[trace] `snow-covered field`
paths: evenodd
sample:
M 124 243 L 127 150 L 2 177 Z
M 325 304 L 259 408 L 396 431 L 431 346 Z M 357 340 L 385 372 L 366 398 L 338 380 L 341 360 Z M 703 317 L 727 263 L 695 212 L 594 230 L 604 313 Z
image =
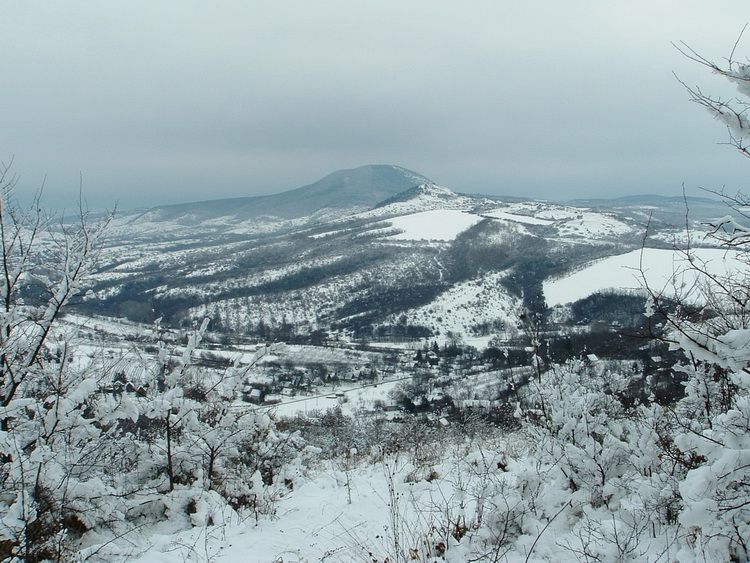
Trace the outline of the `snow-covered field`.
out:
M 634 230 L 631 227 L 618 220 L 613 217 L 600 213 L 584 211 L 578 213 L 558 226 L 558 232 L 560 236 L 590 239 L 594 240 L 598 237 L 613 237 L 630 233 Z
M 462 232 L 482 220 L 479 216 L 456 210 L 432 210 L 394 218 L 390 220 L 393 227 L 403 232 L 389 236 L 393 240 L 432 240 L 449 241 L 454 239 Z
M 602 237 L 613 237 L 634 233 L 633 227 L 617 219 L 612 215 L 581 208 L 576 208 L 533 202 L 511 203 L 483 214 L 498 220 L 514 222 L 534 226 L 552 226 L 557 230 L 558 236 L 564 238 L 584 239 L 595 241 Z
M 484 214 L 492 218 L 533 225 L 550 225 L 554 223 L 552 221 L 531 216 L 512 213 L 499 209 Z
M 696 273 L 690 270 L 690 265 L 683 253 L 671 250 L 659 249 L 644 249 L 610 257 L 596 262 L 583 269 L 561 278 L 553 280 L 549 280 L 544 283 L 544 295 L 549 306 L 561 305 L 579 300 L 600 291 L 610 290 L 625 291 L 639 291 L 644 289 L 644 279 L 653 290 L 672 296 L 677 294 L 687 297 L 696 279 Z M 736 252 L 717 249 L 694 249 L 694 257 L 711 273 L 724 276 L 731 272 L 748 272 L 747 265 L 740 261 Z
M 339 385 L 334 389 L 329 388 L 330 392 L 322 392 L 311 397 L 288 398 L 278 405 L 263 406 L 259 408 L 273 412 L 276 416 L 289 417 L 319 413 L 338 406 L 345 415 L 353 415 L 362 409 L 371 409 L 374 400 L 387 400 L 389 391 L 395 388 L 402 380 L 411 379 L 411 376 L 405 376 L 388 381 L 370 384 L 359 384 L 349 387 Z

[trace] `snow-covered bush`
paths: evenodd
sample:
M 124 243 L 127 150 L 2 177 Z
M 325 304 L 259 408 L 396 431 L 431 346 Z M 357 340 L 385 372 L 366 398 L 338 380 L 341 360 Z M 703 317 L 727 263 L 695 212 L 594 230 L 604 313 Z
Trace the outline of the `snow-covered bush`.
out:
M 678 486 L 683 507 L 678 516 L 683 529 L 680 557 L 687 560 L 705 558 L 747 561 L 750 557 L 750 409 L 750 277 L 747 270 L 729 272 L 726 276 L 710 275 L 705 266 L 687 251 L 686 256 L 698 280 L 682 297 L 683 303 L 700 312 L 689 315 L 669 315 L 670 330 L 668 334 L 673 346 L 682 351 L 684 359 L 676 368 L 685 376 L 685 395 L 672 411 L 670 453 L 686 470 Z M 743 239 L 723 230 L 720 234 L 725 245 L 738 243 L 746 264 L 750 264 Z M 652 293 L 650 303 L 658 309 L 661 305 L 660 296 Z
M 749 198 L 742 193 L 732 196 L 720 192 L 733 212 L 710 223 L 711 236 L 726 248 L 737 252 L 739 262 L 745 266 L 718 276 L 689 249 L 685 251 L 688 267 L 696 281 L 692 286 L 680 288 L 679 300 L 691 314 L 666 313 L 672 346 L 684 352 L 684 360 L 678 368 L 686 376 L 685 396 L 674 409 L 667 456 L 682 464 L 686 472 L 678 485 L 683 507 L 678 518 L 682 527 L 680 560 L 750 560 L 750 399 L 750 257 Z M 750 127 L 747 114 L 750 92 L 750 66 L 730 56 L 725 65 L 718 65 L 684 45 L 682 53 L 735 85 L 740 97 L 722 99 L 706 94 L 700 89 L 686 86 L 693 101 L 706 109 L 727 128 L 730 144 L 749 157 Z M 658 290 L 650 287 L 650 311 L 662 311 L 664 301 Z
M 750 200 L 742 194 L 731 197 L 722 194 L 735 212 L 712 223 L 713 234 L 726 248 L 737 251 L 746 266 L 719 277 L 688 248 L 684 252 L 686 269 L 692 282 L 666 291 L 648 286 L 647 315 L 657 315 L 665 325 L 661 335 L 684 359 L 673 369 L 685 383 L 685 396 L 669 406 L 651 402 L 626 408 L 616 398 L 627 379 L 572 363 L 545 370 L 531 384 L 525 416 L 533 452 L 507 464 L 513 477 L 499 489 L 497 506 L 504 502 L 507 510 L 499 510 L 487 526 L 507 548 L 495 552 L 527 558 L 611 561 L 654 560 L 705 561 L 750 561 L 750 372 L 750 229 L 743 223 L 750 220 Z M 686 54 L 736 85 L 743 99 L 724 101 L 705 96 L 699 89 L 689 89 L 694 101 L 708 109 L 729 128 L 730 143 L 748 157 L 750 142 L 746 97 L 750 94 L 750 66 L 731 60 L 725 69 L 688 50 Z
M 143 395 L 131 401 L 135 409 L 130 420 L 118 425 L 118 441 L 130 445 L 130 466 L 136 468 L 130 488 L 138 493 L 140 510 L 150 502 L 153 506 L 149 513 L 165 518 L 184 518 L 185 514 L 195 514 L 199 504 L 209 498 L 238 511 L 249 510 L 256 516 L 273 512 L 273 499 L 287 491 L 301 471 L 303 445 L 298 436 L 278 431 L 274 420 L 269 414 L 239 407 L 238 402 L 244 374 L 233 365 L 221 373 L 202 371 L 193 365 L 192 357 L 208 326 L 207 319 L 190 334 L 179 356 L 163 342 L 158 342 L 157 361 L 143 360 L 145 372 L 156 385 Z
M 273 511 L 271 500 L 284 492 L 301 470 L 302 443 L 296 436 L 280 433 L 270 415 L 235 408 L 243 375 L 233 366 L 221 374 L 199 372 L 191 358 L 207 327 L 206 322 L 191 333 L 183 346 L 158 342 L 156 358 L 137 352 L 147 384 L 134 393 L 112 387 L 115 374 L 78 352 L 75 332 L 59 322 L 68 302 L 84 292 L 86 276 L 94 269 L 107 222 L 90 225 L 82 212 L 79 222 L 52 227 L 37 200 L 27 213 L 14 204 L 11 195 L 14 181 L 6 169 L 0 181 L 0 250 L 3 254 L 0 284 L 0 558 L 29 561 L 62 560 L 85 543 L 93 543 L 124 534 L 146 523 L 169 519 L 177 526 L 208 525 L 230 511 L 248 509 L 256 514 Z
M 0 281 L 0 491 L 0 555 L 32 561 L 60 558 L 68 543 L 90 528 L 122 517 L 122 508 L 113 488 L 101 478 L 112 454 L 109 428 L 97 423 L 97 377 L 77 368 L 72 349 L 65 335 L 57 333 L 59 316 L 69 301 L 81 292 L 84 281 L 95 265 L 106 223 L 89 224 L 82 211 L 79 222 L 54 227 L 36 200 L 27 211 L 19 207 L 11 197 L 16 178 L 5 167 L 0 173 L 0 249 L 2 256 Z
M 547 557 L 557 549 L 563 548 L 575 558 L 582 554 L 592 559 L 610 560 L 614 553 L 623 561 L 627 554 L 644 553 L 655 549 L 655 530 L 669 520 L 676 483 L 661 476 L 659 434 L 649 422 L 660 407 L 635 406 L 627 410 L 618 399 L 618 391 L 627 384 L 627 377 L 576 360 L 544 371 L 527 391 L 527 409 L 518 410 L 526 419 L 525 431 L 532 449 L 523 457 L 510 461 L 507 468 L 511 476 L 503 485 L 495 500 L 496 506 L 505 508 L 493 514 L 490 529 L 508 548 L 528 552 L 535 550 L 541 557 Z

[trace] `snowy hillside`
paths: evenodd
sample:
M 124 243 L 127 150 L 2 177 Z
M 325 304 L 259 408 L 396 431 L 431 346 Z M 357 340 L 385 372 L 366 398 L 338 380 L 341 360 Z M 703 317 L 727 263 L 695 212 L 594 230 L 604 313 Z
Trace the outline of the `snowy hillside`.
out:
M 572 239 L 583 239 L 589 242 L 626 235 L 632 235 L 639 229 L 633 225 L 618 219 L 610 213 L 597 212 L 584 208 L 577 208 L 531 202 L 515 203 L 483 213 L 485 216 L 523 224 L 553 227 L 558 237 Z
M 502 332 L 501 325 L 514 326 L 518 317 L 519 307 L 517 299 L 513 298 L 501 284 L 504 273 L 492 273 L 481 278 L 455 284 L 428 304 L 404 312 L 413 324 L 428 326 L 434 333 L 444 335 L 449 332 L 470 336 L 482 332 L 476 328 L 483 324 L 495 326 L 493 333 Z M 489 336 L 485 336 L 482 340 L 469 339 L 473 343 L 486 343 Z
M 678 296 L 689 301 L 698 281 L 697 273 L 692 269 L 685 255 L 681 252 L 663 249 L 643 249 L 607 258 L 593 263 L 571 274 L 558 279 L 547 280 L 544 285 L 544 292 L 549 306 L 573 302 L 597 292 L 611 290 L 627 292 L 639 292 L 644 289 L 646 284 L 654 290 L 669 296 Z M 696 248 L 692 257 L 708 272 L 720 276 L 747 275 L 748 266 L 737 252 L 718 249 Z
M 369 167 L 337 173 L 306 188 L 287 192 L 285 198 L 333 197 L 344 202 L 362 196 L 372 178 L 383 176 L 373 188 L 371 198 L 419 179 L 420 183 L 390 195 L 369 210 L 326 204 L 322 199 L 303 216 L 292 218 L 227 214 L 224 203 L 206 203 L 172 209 L 166 215 L 159 209 L 115 221 L 110 231 L 111 245 L 105 250 L 96 286 L 85 302 L 89 311 L 149 322 L 159 318 L 175 327 L 209 317 L 217 328 L 251 336 L 268 327 L 303 337 L 318 330 L 345 329 L 369 337 L 401 331 L 422 335 L 461 331 L 467 337 L 486 337 L 487 326 L 507 324 L 522 304 L 543 290 L 551 304 L 558 301 L 557 286 L 550 282 L 585 267 L 589 262 L 633 251 L 641 246 L 645 227 L 639 222 L 643 215 L 637 207 L 575 207 L 543 202 L 507 202 L 462 195 L 397 167 Z M 677 238 L 683 226 L 663 224 L 650 238 L 657 245 Z M 480 285 L 491 279 L 497 298 L 488 298 L 489 290 L 473 291 L 472 279 Z M 405 314 L 410 326 L 393 328 Z M 581 289 L 578 277 L 569 282 Z

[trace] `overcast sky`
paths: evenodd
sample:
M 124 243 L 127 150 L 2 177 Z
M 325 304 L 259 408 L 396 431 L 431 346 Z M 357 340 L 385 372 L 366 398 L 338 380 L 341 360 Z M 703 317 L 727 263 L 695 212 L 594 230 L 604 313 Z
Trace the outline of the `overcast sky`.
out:
M 701 187 L 746 191 L 750 163 L 726 145 L 724 129 L 689 99 L 672 72 L 693 86 L 732 95 L 719 78 L 681 56 L 670 43 L 683 41 L 717 62 L 728 56 L 750 14 L 748 0 L 583 0 L 391 1 L 363 2 L 350 0 L 50 2 L 4 1 L 1 21 L 0 160 L 20 175 L 18 194 L 35 190 L 45 181 L 45 203 L 70 207 L 77 196 L 80 176 L 89 206 L 127 208 L 278 192 L 308 184 L 336 170 L 370 164 L 394 164 L 412 169 L 455 191 L 552 199 L 648 193 L 680 195 L 683 183 L 691 194 Z M 750 54 L 750 30 L 736 49 L 739 59 Z

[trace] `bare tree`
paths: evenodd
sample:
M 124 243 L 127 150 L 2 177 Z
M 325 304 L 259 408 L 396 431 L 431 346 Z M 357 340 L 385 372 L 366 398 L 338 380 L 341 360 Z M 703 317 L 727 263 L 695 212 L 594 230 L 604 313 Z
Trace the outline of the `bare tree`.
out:
M 0 487 L 4 491 L 0 503 L 0 554 L 29 561 L 60 557 L 62 547 L 60 531 L 75 520 L 70 488 L 84 466 L 101 462 L 96 448 L 86 446 L 96 434 L 80 417 L 94 386 L 75 370 L 70 370 L 71 350 L 66 339 L 56 332 L 63 310 L 84 288 L 83 283 L 96 265 L 104 233 L 111 215 L 99 222 L 91 222 L 84 207 L 80 205 L 77 220 L 71 222 L 57 221 L 42 209 L 39 191 L 28 207 L 20 206 L 14 196 L 17 179 L 10 166 L 0 165 L 0 251 L 2 258 L 0 277 Z M 77 454 L 63 461 L 75 445 Z M 65 516 L 60 509 L 64 505 L 72 509 Z
M 7 408 L 39 367 L 46 362 L 45 351 L 51 332 L 64 308 L 82 288 L 82 284 L 94 267 L 101 248 L 102 236 L 112 215 L 94 225 L 89 222 L 86 210 L 80 207 L 78 221 L 71 224 L 60 223 L 53 229 L 52 217 L 43 210 L 40 199 L 41 192 L 37 192 L 27 209 L 17 205 L 13 192 L 17 181 L 9 166 L 0 165 L 0 252 L 2 256 L 0 295 L 2 314 L 0 321 L 0 406 Z M 8 419 L 1 418 L 2 430 L 7 430 Z
M 746 98 L 750 96 L 750 64 L 737 61 L 734 54 L 747 26 L 746 25 L 737 39 L 731 52 L 724 64 L 719 64 L 698 53 L 684 42 L 675 46 L 682 54 L 691 60 L 710 69 L 714 73 L 723 77 L 736 86 L 741 96 L 729 99 L 722 99 L 721 97 L 706 93 L 698 86 L 692 87 L 680 81 L 690 94 L 692 101 L 703 107 L 713 114 L 715 118 L 726 126 L 729 134 L 729 144 L 737 149 L 745 156 L 750 157 L 750 120 L 747 113 L 750 108 L 750 103 Z
M 722 190 L 714 193 L 722 197 L 731 209 L 730 213 L 709 223 L 709 234 L 734 260 L 734 266 L 722 271 L 703 261 L 692 246 L 681 251 L 684 265 L 680 274 L 687 274 L 691 281 L 676 293 L 665 293 L 663 289 L 646 286 L 649 293 L 649 313 L 658 313 L 666 322 L 666 338 L 682 351 L 684 359 L 675 369 L 685 376 L 685 396 L 671 410 L 669 429 L 666 433 L 664 457 L 674 461 L 680 468 L 679 490 L 682 504 L 677 520 L 688 533 L 683 538 L 681 557 L 747 561 L 750 557 L 750 465 L 748 461 L 748 430 L 750 424 L 750 229 L 747 223 L 750 200 L 742 192 L 730 196 Z M 684 55 L 734 84 L 740 96 L 726 100 L 685 84 L 692 101 L 703 107 L 727 127 L 730 145 L 750 158 L 750 64 L 739 62 L 734 58 L 739 38 L 724 64 L 714 63 L 683 43 L 678 48 Z

